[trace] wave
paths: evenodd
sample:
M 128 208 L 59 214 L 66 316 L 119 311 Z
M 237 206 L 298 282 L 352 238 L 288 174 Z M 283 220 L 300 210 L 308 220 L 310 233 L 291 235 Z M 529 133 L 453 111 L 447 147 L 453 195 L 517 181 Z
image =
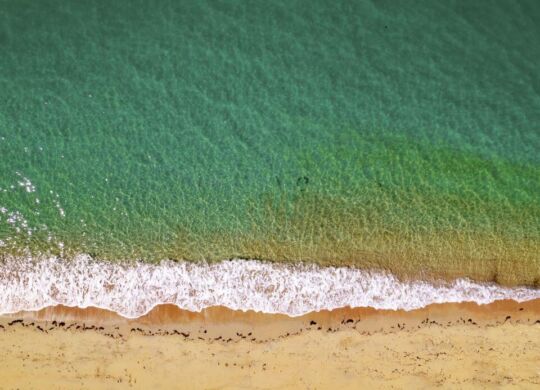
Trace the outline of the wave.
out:
M 158 264 L 135 262 L 109 262 L 92 259 L 89 255 L 78 255 L 71 259 L 52 257 L 5 257 L 0 264 L 0 314 L 39 310 L 46 307 L 58 305 L 83 308 L 94 307 L 110 310 L 128 318 L 138 318 L 161 304 L 173 304 L 182 309 L 198 312 L 211 306 L 223 306 L 236 310 L 286 314 L 290 316 L 299 316 L 310 312 L 348 307 L 367 307 L 390 310 L 413 310 L 435 303 L 475 302 L 479 304 L 486 304 L 499 300 L 511 299 L 520 302 L 540 298 L 540 290 L 526 287 L 510 288 L 488 283 L 478 283 L 462 278 L 452 282 L 400 281 L 390 273 L 345 267 L 323 267 L 311 264 L 281 264 L 255 260 L 229 260 L 216 263 L 200 263 L 163 261 Z

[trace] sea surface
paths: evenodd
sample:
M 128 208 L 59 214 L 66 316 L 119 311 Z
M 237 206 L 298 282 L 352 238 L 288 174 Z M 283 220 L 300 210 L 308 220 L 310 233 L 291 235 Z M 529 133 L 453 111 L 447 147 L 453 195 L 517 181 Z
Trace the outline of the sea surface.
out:
M 159 266 L 163 260 L 189 262 L 208 267 L 227 259 L 256 259 L 263 266 L 283 261 L 292 269 L 314 266 L 382 273 L 408 280 L 469 280 L 507 285 L 540 286 L 540 2 L 536 1 L 216 1 L 131 1 L 0 0 L 0 243 L 1 271 L 6 286 L 22 277 L 13 264 L 29 272 L 44 259 L 72 268 L 83 258 L 106 267 Z

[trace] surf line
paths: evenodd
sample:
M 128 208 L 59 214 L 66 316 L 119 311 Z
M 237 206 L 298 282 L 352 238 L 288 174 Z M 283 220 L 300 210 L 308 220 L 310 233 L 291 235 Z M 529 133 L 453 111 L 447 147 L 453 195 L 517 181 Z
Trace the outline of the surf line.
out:
M 223 306 L 236 310 L 286 314 L 290 316 L 300 316 L 310 312 L 348 307 L 369 307 L 388 310 L 413 310 L 435 303 L 475 302 L 479 304 L 486 304 L 499 300 L 509 299 L 521 302 L 540 298 L 540 289 L 524 287 L 505 287 L 489 283 L 480 283 L 465 279 L 458 279 L 451 282 L 401 281 L 388 272 L 372 271 L 349 267 L 325 267 L 307 263 L 285 264 L 264 261 L 235 259 L 213 263 L 203 263 L 163 261 L 157 264 L 138 262 L 112 262 L 96 260 L 82 253 L 69 260 L 51 256 L 30 257 L 5 257 L 0 264 L 0 314 L 39 310 L 43 308 L 58 305 L 83 308 L 96 307 L 113 311 L 127 318 L 138 318 L 161 304 L 173 304 L 182 309 L 197 312 L 212 306 Z

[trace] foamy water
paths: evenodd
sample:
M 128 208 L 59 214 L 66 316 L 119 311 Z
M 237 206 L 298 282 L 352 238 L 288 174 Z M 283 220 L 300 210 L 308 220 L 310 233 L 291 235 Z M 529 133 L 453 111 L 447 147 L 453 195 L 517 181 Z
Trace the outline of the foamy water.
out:
M 321 267 L 307 264 L 287 265 L 251 260 L 231 260 L 212 264 L 164 261 L 156 265 L 141 263 L 113 263 L 95 260 L 85 254 L 68 260 L 52 257 L 30 258 L 6 258 L 0 265 L 0 313 L 5 314 L 25 310 L 31 311 L 58 304 L 83 308 L 91 306 L 112 310 L 123 316 L 133 318 L 143 315 L 159 304 L 173 304 L 182 309 L 199 311 L 207 307 L 220 305 L 237 310 L 253 310 L 266 313 L 279 313 L 296 316 L 315 311 L 345 307 L 372 307 L 378 309 L 397 309 L 412 310 L 434 303 L 471 301 L 484 304 L 503 299 L 522 301 L 540 298 L 540 290 L 522 287 L 510 288 L 459 279 L 451 283 L 402 282 L 389 273 L 368 271 L 352 268 Z

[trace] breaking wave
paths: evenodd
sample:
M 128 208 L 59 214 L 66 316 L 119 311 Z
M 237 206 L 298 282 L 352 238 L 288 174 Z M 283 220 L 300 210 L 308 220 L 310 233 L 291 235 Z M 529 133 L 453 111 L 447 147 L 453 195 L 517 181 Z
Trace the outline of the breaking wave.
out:
M 479 304 L 485 304 L 504 299 L 523 301 L 540 298 L 540 290 L 526 287 L 507 288 L 494 284 L 472 282 L 466 279 L 458 279 L 452 282 L 401 281 L 389 273 L 369 271 L 346 267 L 322 267 L 310 264 L 281 264 L 252 260 L 231 260 L 214 263 L 199 263 L 164 261 L 158 264 L 135 262 L 114 263 L 96 260 L 87 255 L 80 255 L 68 260 L 55 257 L 22 258 L 7 257 L 0 261 L 0 314 L 22 311 L 32 311 L 60 304 L 73 307 L 96 307 L 114 311 L 125 317 L 134 318 L 144 315 L 158 304 L 173 304 L 184 310 L 198 311 L 211 306 L 225 306 L 234 310 L 251 310 L 267 313 L 278 313 L 296 316 L 319 310 L 346 307 L 372 307 L 376 309 L 397 309 L 412 310 L 436 303 L 473 301 Z

